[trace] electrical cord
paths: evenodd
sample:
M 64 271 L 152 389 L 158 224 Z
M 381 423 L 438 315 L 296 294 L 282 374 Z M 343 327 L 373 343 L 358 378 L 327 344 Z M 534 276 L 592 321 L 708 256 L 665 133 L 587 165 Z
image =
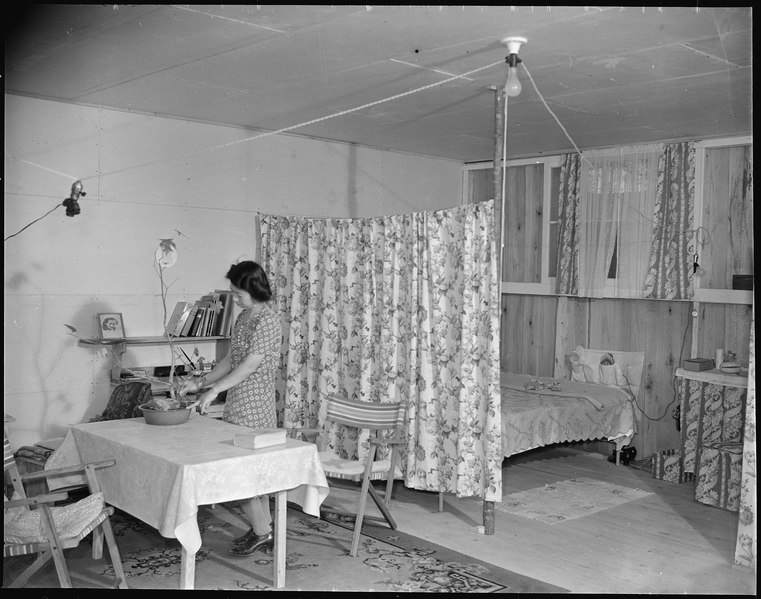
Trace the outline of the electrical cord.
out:
M 650 421 L 659 421 L 663 419 L 668 412 L 670 407 L 678 400 L 678 390 L 676 386 L 676 377 L 673 377 L 672 386 L 674 393 L 672 401 L 666 407 L 663 414 L 656 418 L 649 416 L 639 404 L 636 396 L 633 391 L 630 381 L 626 374 L 622 372 L 635 404 L 642 414 Z M 681 345 L 678 364 L 681 364 L 686 340 L 687 332 L 690 327 L 689 319 L 685 328 Z M 680 406 L 678 402 L 672 413 L 672 417 L 676 420 L 677 430 L 680 430 Z
M 622 374 L 627 383 L 628 389 L 633 398 L 633 401 L 644 417 L 651 421 L 660 421 L 666 416 L 670 408 L 677 400 L 677 390 L 675 385 L 673 385 L 674 392 L 674 396 L 671 402 L 666 407 L 662 415 L 656 417 L 652 417 L 647 414 L 644 409 L 640 406 L 636 396 L 633 391 L 631 383 L 626 373 L 622 371 Z M 681 363 L 686 337 L 687 331 L 689 328 L 689 322 L 688 326 L 685 330 L 680 351 L 679 363 Z M 677 421 L 677 431 L 679 428 L 679 414 L 678 416 L 679 406 L 678 403 L 672 415 Z
M 17 232 L 5 238 L 4 242 L 9 240 L 9 239 L 18 235 L 33 224 L 41 220 L 51 213 L 63 204 L 58 204 L 53 208 L 43 215 L 29 223 Z
M 678 402 L 673 411 L 672 416 L 675 420 L 677 432 L 681 430 L 681 406 Z M 684 331 L 682 343 L 679 356 L 678 364 L 682 363 L 684 349 L 686 341 L 687 332 L 690 327 L 691 320 L 688 317 L 688 321 Z M 674 396 L 672 403 L 676 402 L 678 398 L 678 391 L 675 373 L 672 379 L 672 385 Z

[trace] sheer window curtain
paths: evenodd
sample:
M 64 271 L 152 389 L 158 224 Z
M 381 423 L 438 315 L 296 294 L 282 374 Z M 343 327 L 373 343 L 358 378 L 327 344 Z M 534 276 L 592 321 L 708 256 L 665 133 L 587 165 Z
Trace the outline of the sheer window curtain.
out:
M 644 297 L 644 280 L 648 267 L 653 235 L 653 221 L 658 171 L 658 160 L 663 148 L 663 144 L 646 144 L 585 152 L 582 159 L 579 192 L 578 242 L 579 246 L 578 293 L 583 296 L 601 297 L 612 284 L 614 297 Z M 608 273 L 615 249 L 617 257 L 617 272 L 615 279 L 608 279 Z
M 287 425 L 314 426 L 324 422 L 324 403 L 321 398 L 330 393 L 343 393 L 363 401 L 408 401 L 408 425 L 404 465 L 405 485 L 415 489 L 452 492 L 460 496 L 479 496 L 488 501 L 501 501 L 501 422 L 499 387 L 499 289 L 494 232 L 494 202 L 488 201 L 439 211 L 361 219 L 320 219 L 267 215 L 260 215 L 261 262 L 273 282 L 273 292 L 284 326 L 281 379 L 278 383 L 278 410 Z M 367 439 L 350 438 L 334 429 L 329 443 L 348 456 L 366 453 Z

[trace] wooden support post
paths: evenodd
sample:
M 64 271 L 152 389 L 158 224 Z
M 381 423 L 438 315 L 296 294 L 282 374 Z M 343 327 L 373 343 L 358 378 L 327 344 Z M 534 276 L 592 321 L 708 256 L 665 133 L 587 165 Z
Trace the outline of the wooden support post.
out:
M 493 535 L 495 531 L 494 512 L 494 502 L 490 501 L 483 501 L 483 520 L 484 534 Z
M 501 282 L 502 276 L 502 259 L 504 246 L 503 231 L 504 198 L 502 193 L 503 181 L 503 152 L 505 139 L 504 134 L 505 123 L 504 118 L 504 112 L 506 97 L 503 87 L 497 86 L 495 93 L 495 127 L 494 144 L 493 183 L 495 212 L 495 237 L 497 241 L 497 253 L 496 257 L 497 273 Z M 494 502 L 483 500 L 483 522 L 484 534 L 493 535 L 495 531 L 494 510 Z M 501 289 L 499 295 L 501 298 Z
M 504 133 L 504 110 L 506 98 L 503 88 L 497 87 L 495 94 L 495 125 L 493 171 L 493 185 L 495 237 L 497 241 L 497 272 L 501 281 L 502 275 L 502 262 L 504 247 L 503 229 L 504 200 L 502 196 L 503 178 L 502 159 L 505 138 Z
M 568 315 L 568 308 L 569 304 L 567 296 L 558 296 L 556 312 L 556 329 L 554 353 L 554 377 L 560 379 L 565 378 L 565 349 L 568 345 L 569 330 Z

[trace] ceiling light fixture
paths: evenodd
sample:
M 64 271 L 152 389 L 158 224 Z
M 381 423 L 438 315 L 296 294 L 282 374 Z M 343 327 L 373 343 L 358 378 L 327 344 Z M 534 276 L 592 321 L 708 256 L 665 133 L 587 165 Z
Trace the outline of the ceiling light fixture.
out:
M 512 97 L 518 96 L 522 90 L 522 86 L 517 73 L 517 66 L 521 61 L 518 55 L 521 45 L 527 43 L 526 37 L 516 37 L 505 37 L 500 42 L 508 48 L 508 55 L 505 60 L 508 65 L 508 74 L 504 89 L 507 96 Z

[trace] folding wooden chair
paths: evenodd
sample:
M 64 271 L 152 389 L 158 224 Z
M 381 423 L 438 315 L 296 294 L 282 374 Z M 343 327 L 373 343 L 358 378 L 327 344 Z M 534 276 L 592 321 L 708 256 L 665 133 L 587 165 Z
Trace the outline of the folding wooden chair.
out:
M 355 518 L 350 556 L 356 556 L 363 522 L 366 519 L 385 522 L 396 531 L 397 525 L 389 510 L 395 478 L 402 478 L 402 473 L 398 467 L 399 449 L 403 442 L 406 406 L 400 402 L 390 403 L 374 403 L 357 401 L 329 395 L 325 423 L 323 429 L 290 429 L 307 434 L 318 434 L 317 443 L 320 450 L 319 455 L 327 478 L 362 482 L 356 512 L 346 512 L 323 507 L 322 511 Z M 341 458 L 327 446 L 327 431 L 333 423 L 356 429 L 374 432 L 369 441 L 368 454 L 366 460 Z M 369 494 L 384 517 L 379 517 L 365 514 L 366 501 Z M 376 451 L 379 446 L 390 446 L 391 452 L 388 459 L 376 460 Z M 382 497 L 370 482 L 379 480 L 387 480 L 385 493 Z
M 6 434 L 4 432 L 4 472 L 11 480 L 14 492 L 13 500 L 4 500 L 5 523 L 4 530 L 4 558 L 32 554 L 39 554 L 36 560 L 8 585 L 4 581 L 3 586 L 16 587 L 23 586 L 52 558 L 62 587 L 71 588 L 72 584 L 63 550 L 78 546 L 80 542 L 92 532 L 92 555 L 95 560 L 103 557 L 103 537 L 105 537 L 115 574 L 114 587 L 127 588 L 126 579 L 118 549 L 109 518 L 114 509 L 106 506 L 95 473 L 96 469 L 113 466 L 115 461 L 111 460 L 20 475 Z M 66 500 L 68 496 L 65 492 L 52 493 L 27 497 L 23 482 L 42 478 L 69 475 L 75 473 L 85 473 L 91 494 L 78 502 L 62 506 L 53 506 L 57 502 Z

